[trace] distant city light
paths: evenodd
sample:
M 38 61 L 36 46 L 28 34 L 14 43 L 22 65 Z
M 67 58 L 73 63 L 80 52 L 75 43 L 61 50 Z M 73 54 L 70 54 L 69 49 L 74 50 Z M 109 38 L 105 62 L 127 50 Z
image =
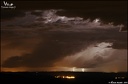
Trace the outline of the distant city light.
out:
M 115 79 L 125 79 L 125 77 L 115 77 Z
M 74 79 L 76 77 L 74 76 L 63 76 L 57 75 L 59 76 L 55 76 L 55 78 L 59 78 L 66 79 Z

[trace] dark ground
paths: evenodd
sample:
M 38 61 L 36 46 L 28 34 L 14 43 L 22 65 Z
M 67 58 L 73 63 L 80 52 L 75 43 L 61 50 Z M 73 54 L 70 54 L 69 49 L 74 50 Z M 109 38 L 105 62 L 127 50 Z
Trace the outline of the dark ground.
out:
M 57 84 L 55 83 L 60 84 L 128 84 L 127 75 L 128 74 L 123 72 L 117 73 L 109 73 L 93 72 L 1 72 L 1 75 L 2 83 L 6 84 L 5 83 L 5 82 L 10 83 L 18 83 L 16 84 L 21 83 L 21 84 L 24 83 L 35 83 L 39 84 L 37 83 L 46 84 Z M 71 75 L 75 76 L 75 79 L 68 79 L 56 78 L 54 77 L 58 75 Z

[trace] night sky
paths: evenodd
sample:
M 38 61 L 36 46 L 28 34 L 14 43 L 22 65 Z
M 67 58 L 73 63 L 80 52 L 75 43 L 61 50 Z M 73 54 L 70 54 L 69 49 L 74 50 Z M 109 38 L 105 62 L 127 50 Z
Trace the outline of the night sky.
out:
M 20 71 L 84 71 L 89 71 L 96 72 L 94 71 L 105 72 L 121 72 L 119 71 L 127 72 L 127 2 L 125 1 L 8 1 L 8 3 L 12 3 L 16 8 L 1 8 L 1 71 L 14 71 L 12 72 Z M 2 0 L 1 2 L 1 6 L 5 6 Z

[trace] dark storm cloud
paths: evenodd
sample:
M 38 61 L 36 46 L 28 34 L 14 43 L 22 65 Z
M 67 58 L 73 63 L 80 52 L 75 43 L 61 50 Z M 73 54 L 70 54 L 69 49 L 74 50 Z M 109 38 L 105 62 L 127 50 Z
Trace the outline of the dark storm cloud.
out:
M 38 10 L 55 9 L 64 9 L 68 11 L 66 11 L 58 12 L 59 15 L 70 16 L 77 16 L 84 17 L 85 19 L 89 18 L 93 19 L 101 17 L 100 18 L 104 20 L 102 21 L 109 22 L 116 22 L 113 24 L 123 24 L 127 25 L 127 2 L 125 1 L 11 1 L 17 6 L 16 10 L 10 10 L 12 11 L 8 10 L 6 11 L 4 8 L 2 11 L 2 16 L 3 20 L 5 18 L 9 18 L 17 16 L 22 16 L 24 15 L 23 12 L 19 11 L 20 10 Z M 37 15 L 41 15 L 41 12 L 32 12 L 32 14 Z
M 122 28 L 121 27 L 119 31 L 122 32 L 127 32 L 127 24 L 126 26 Z
M 6 60 L 4 66 L 13 67 L 18 67 L 22 65 L 23 65 L 24 61 L 23 63 L 22 57 L 18 56 L 15 56 L 11 57 L 7 62 Z
M 37 34 L 37 32 L 30 30 L 22 30 L 18 29 L 20 30 L 6 29 L 8 30 L 2 30 L 1 33 L 1 41 L 3 45 L 2 48 L 7 49 L 11 49 L 9 50 L 15 49 L 24 50 L 33 48 L 33 46 L 34 46 L 40 42 L 40 38 L 41 39 L 43 38 L 38 36 L 40 35 Z M 13 28 L 18 28 L 14 26 Z
M 41 10 L 37 11 L 32 11 L 31 14 L 34 15 L 38 16 L 42 16 L 42 12 L 44 11 L 39 11 Z
M 110 36 L 109 37 L 107 33 L 101 35 L 99 32 L 91 33 L 83 32 L 78 33 L 70 32 L 51 32 L 44 34 L 40 34 L 40 35 L 42 38 L 42 42 L 38 44 L 38 46 L 32 53 L 19 56 L 22 60 L 23 61 L 19 60 L 15 61 L 15 58 L 14 60 L 12 59 L 18 56 L 15 56 L 8 59 L 3 63 L 3 67 L 19 67 L 24 66 L 31 67 L 36 67 L 49 66 L 53 66 L 52 64 L 57 61 L 64 58 L 65 56 L 72 55 L 80 51 L 84 48 L 84 49 L 90 45 L 96 42 L 113 42 L 110 40 L 116 40 L 117 42 L 120 41 L 125 46 L 121 46 L 118 48 L 116 49 L 126 48 L 125 44 L 127 43 L 123 42 L 122 36 L 119 35 L 117 39 L 117 36 L 112 34 L 112 32 Z M 86 67 L 94 67 L 98 65 L 99 64 L 99 60 L 101 60 L 100 62 L 102 61 L 102 57 L 99 56 L 94 58 L 94 62 L 90 63 L 92 61 L 87 61 L 85 68 Z M 113 46 L 117 46 L 119 45 L 114 43 L 112 47 L 117 48 Z M 14 66 L 12 66 L 10 62 L 14 63 L 12 62 L 19 62 L 12 65 Z M 18 65 L 19 63 L 19 66 Z
M 102 42 L 109 42 L 113 43 L 113 45 L 108 47 L 108 48 L 119 49 L 127 49 L 127 33 L 125 32 L 118 32 L 118 28 L 113 29 L 109 28 L 109 29 L 103 29 L 108 27 L 104 26 L 103 28 L 95 29 L 95 27 L 89 30 L 90 26 L 90 24 L 87 29 L 86 31 L 86 25 L 84 25 L 85 31 L 81 30 L 81 29 L 74 27 L 78 25 L 63 25 L 58 22 L 56 23 L 45 24 L 40 21 L 45 21 L 42 17 L 42 11 L 33 11 L 29 13 L 34 16 L 34 20 L 36 16 L 37 17 L 41 17 L 39 18 L 35 19 L 41 23 L 35 23 L 33 19 L 29 19 L 33 17 L 29 15 L 25 16 L 26 13 L 21 11 L 15 10 L 12 14 L 12 11 L 7 11 L 3 10 L 2 12 L 2 16 L 1 16 L 3 20 L 9 19 L 13 19 L 16 17 L 29 17 L 22 20 L 23 21 L 19 20 L 17 25 L 15 19 L 13 24 L 10 28 L 10 25 L 6 25 L 6 27 L 1 27 L 3 28 L 2 33 L 2 39 L 4 46 L 4 48 L 14 49 L 24 49 L 33 48 L 33 52 L 28 52 L 28 54 L 24 53 L 23 54 L 18 56 L 14 55 L 9 58 L 2 63 L 4 68 L 5 67 L 25 67 L 23 66 L 32 67 L 53 66 L 53 63 L 60 60 L 69 55 L 73 55 L 88 47 L 89 45 Z M 14 2 L 18 9 L 25 10 L 23 9 L 28 9 L 32 10 L 37 9 L 43 10 L 41 9 L 66 9 L 66 11 L 58 11 L 57 14 L 60 15 L 70 17 L 77 17 L 77 16 L 81 17 L 85 19 L 90 18 L 93 22 L 93 19 L 99 18 L 103 20 L 105 22 L 113 22 L 117 24 L 125 24 L 126 26 L 126 7 L 127 9 L 126 4 L 125 2 L 99 2 L 101 3 L 93 2 L 65 2 L 60 4 L 60 1 L 59 3 L 55 2 L 33 2 L 35 3 L 26 2 Z M 100 63 L 106 63 L 106 61 L 103 57 L 99 56 L 95 56 L 92 60 L 89 60 L 84 63 L 87 65 L 83 65 L 81 66 L 88 67 L 95 67 L 100 65 Z M 21 24 L 26 22 L 26 19 L 28 23 L 24 24 Z M 128 30 L 125 26 L 124 30 Z M 36 44 L 36 47 L 31 47 Z M 91 26 L 96 26 L 92 24 L 91 24 Z M 23 5 L 25 3 L 24 7 Z
M 15 26 L 13 27 L 14 29 L 4 30 L 2 30 L 2 41 L 6 43 L 6 42 L 10 42 L 9 43 L 4 45 L 4 48 L 15 49 L 19 49 L 21 50 L 31 48 L 33 47 L 33 45 L 37 44 L 37 45 L 31 53 L 27 54 L 23 53 L 23 55 L 19 56 L 12 56 L 5 61 L 2 66 L 5 67 L 25 67 L 23 66 L 30 67 L 42 67 L 53 66 L 53 62 L 54 63 L 59 60 L 64 58 L 65 56 L 72 55 L 88 47 L 89 45 L 102 42 L 111 42 L 114 44 L 110 47 L 117 49 L 126 49 L 126 45 L 127 41 L 126 37 L 126 32 L 118 32 L 118 30 L 116 29 L 96 29 L 94 28 L 89 31 L 90 32 L 86 31 L 79 30 L 79 32 L 76 32 L 77 29 L 74 28 L 74 31 L 68 31 L 68 29 L 60 25 L 50 24 L 37 24 L 39 25 L 23 26 L 20 27 L 26 30 L 19 29 L 15 31 Z M 86 65 L 83 66 L 85 67 L 95 67 L 99 65 L 99 61 L 97 60 L 101 60 L 100 62 L 102 61 L 102 57 L 98 57 L 94 58 L 94 62 L 90 63 L 92 60 L 87 61 Z M 65 31 L 50 31 L 48 30 L 54 29 L 56 30 L 63 27 Z M 40 39 L 41 41 L 39 42 L 38 40 Z M 125 46 L 120 46 L 120 45 L 124 45 Z M 71 28 L 70 25 L 69 28 Z M 37 27 L 42 27 L 40 28 Z M 34 27 L 34 32 L 33 30 Z
M 4 20 L 14 19 L 16 17 L 24 17 L 26 15 L 24 11 L 18 10 L 9 10 L 1 9 L 1 19 Z
M 63 34 L 59 32 L 58 34 L 54 33 L 55 34 L 50 34 L 50 36 L 44 36 L 43 34 L 43 37 L 46 37 L 42 39 L 46 40 L 38 45 L 40 46 L 36 49 L 35 50 L 33 53 L 28 56 L 29 55 L 22 56 L 20 57 L 24 60 L 19 62 L 22 62 L 24 62 L 19 64 L 23 64 L 24 65 L 18 65 L 21 66 L 37 67 L 46 66 L 52 66 L 52 63 L 60 59 L 61 58 L 66 57 L 64 56 L 69 55 L 75 53 L 77 51 L 81 50 L 81 48 L 85 46 L 84 43 L 83 41 L 83 43 L 78 40 L 81 38 L 77 37 L 74 37 L 74 35 L 76 36 L 78 35 L 73 34 L 75 35 L 69 34 L 71 33 L 66 33 L 69 35 Z M 13 61 L 13 58 L 11 58 L 7 59 L 4 63 L 3 66 L 7 67 L 9 66 L 9 62 L 14 61 L 16 60 L 14 59 Z M 15 65 L 15 64 L 14 63 L 13 67 Z M 18 64 L 20 63 L 17 63 L 16 65 Z M 18 62 L 20 61 L 16 61 Z
M 4 45 L 4 48 L 14 49 L 18 49 L 22 50 L 28 48 L 33 48 L 33 45 L 38 44 L 36 48 L 36 49 L 29 54 L 24 54 L 20 56 L 12 56 L 6 60 L 3 64 L 3 67 L 25 67 L 23 66 L 32 67 L 53 66 L 53 63 L 60 60 L 61 58 L 62 60 L 65 56 L 72 55 L 80 51 L 84 48 L 84 49 L 90 45 L 96 42 L 117 42 L 120 41 L 125 46 L 119 46 L 125 49 L 126 42 L 126 33 L 124 32 L 118 32 L 118 30 L 116 29 L 101 29 L 103 28 L 98 29 L 92 28 L 89 32 L 87 31 L 79 30 L 80 29 L 68 25 L 56 24 L 55 23 L 51 24 L 37 23 L 32 23 L 34 24 L 25 25 L 21 25 L 17 26 L 17 25 L 12 27 L 13 29 L 10 27 L 6 29 L 6 28 L 2 30 L 2 41 L 6 42 L 10 42 L 8 44 Z M 98 65 L 99 64 L 96 60 L 97 60 L 101 57 L 98 57 L 93 64 L 89 62 L 91 61 L 88 61 L 86 66 L 84 67 L 94 67 Z M 39 38 L 41 41 L 42 42 L 38 42 Z M 56 30 L 59 29 L 63 31 Z M 70 29 L 73 31 L 68 31 Z M 78 30 L 80 31 L 78 33 L 77 30 Z M 54 31 L 52 30 L 53 28 L 54 30 Z M 117 43 L 116 46 L 118 46 Z M 17 29 L 18 27 L 18 31 Z M 114 44 L 115 47 L 115 43 Z
M 125 42 L 117 42 L 113 43 L 113 44 L 112 48 L 117 49 L 127 49 L 127 41 Z

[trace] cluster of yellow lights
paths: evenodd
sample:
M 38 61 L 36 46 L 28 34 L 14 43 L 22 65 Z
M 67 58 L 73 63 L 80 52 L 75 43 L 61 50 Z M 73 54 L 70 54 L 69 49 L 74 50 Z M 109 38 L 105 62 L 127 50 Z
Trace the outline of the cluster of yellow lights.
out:
M 59 78 L 68 79 L 74 79 L 76 77 L 74 76 L 55 76 L 55 78 Z

